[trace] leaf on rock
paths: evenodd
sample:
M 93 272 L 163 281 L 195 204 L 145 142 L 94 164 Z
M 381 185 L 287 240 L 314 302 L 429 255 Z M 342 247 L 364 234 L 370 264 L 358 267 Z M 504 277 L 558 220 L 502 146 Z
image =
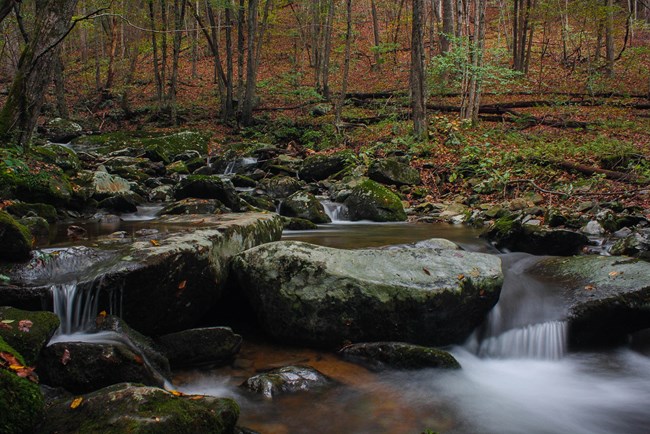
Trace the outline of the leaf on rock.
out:
M 30 332 L 31 327 L 33 326 L 33 322 L 29 320 L 20 320 L 18 325 L 18 329 L 23 332 Z
M 66 348 L 63 353 L 62 357 L 61 358 L 61 362 L 63 365 L 67 365 L 67 363 L 71 360 L 71 356 L 69 350 Z
M 431 274 L 431 273 L 427 268 L 423 267 L 423 269 L 424 273 L 430 276 Z
M 154 246 L 156 247 L 160 245 L 159 241 L 154 239 L 150 240 L 150 243 Z
M 81 404 L 83 400 L 83 397 L 77 397 L 71 402 L 70 407 L 71 409 L 75 409 L 79 407 Z
M 585 290 L 590 291 L 594 290 L 595 288 L 595 286 L 590 284 L 584 287 Z
M 184 280 L 180 282 L 178 286 L 178 289 L 182 290 L 185 289 L 187 281 L 185 280 Z

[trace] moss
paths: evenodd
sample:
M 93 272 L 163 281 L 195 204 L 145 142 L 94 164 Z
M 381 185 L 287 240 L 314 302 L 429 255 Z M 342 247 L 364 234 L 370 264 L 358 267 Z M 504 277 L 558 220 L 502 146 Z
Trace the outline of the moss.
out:
M 354 188 L 352 193 L 346 201 L 350 213 L 350 217 L 354 220 L 369 219 L 375 221 L 402 221 L 406 220 L 406 215 L 401 202 L 398 196 L 390 190 L 377 182 L 370 180 L 365 180 Z
M 48 221 L 49 223 L 53 223 L 57 221 L 57 212 L 55 207 L 49 204 L 37 203 L 15 202 L 5 208 L 8 213 L 20 218 L 25 216 L 30 213 L 34 213 Z
M 19 434 L 23 433 L 27 434 L 37 432 L 36 425 L 42 420 L 44 409 L 44 400 L 37 384 L 31 382 L 18 376 L 8 370 L 0 368 L 0 410 L 0 432 L 5 433 Z M 0 337 L 0 351 L 8 352 L 14 355 L 20 362 L 24 364 L 23 358 L 19 354 Z
M 190 172 L 188 168 L 184 162 L 182 161 L 176 161 L 166 166 L 166 170 L 169 172 L 179 174 L 189 174 Z
M 11 330 L 0 329 L 0 337 L 2 337 L 22 354 L 23 354 L 27 363 L 31 365 L 36 363 L 37 358 L 41 350 L 46 344 L 59 326 L 60 322 L 58 318 L 54 313 L 45 311 L 39 312 L 26 311 L 10 307 L 0 307 L 0 320 L 13 320 L 14 322 L 10 324 Z M 32 324 L 28 331 L 20 331 L 18 325 L 20 320 L 30 320 Z
M 32 154 L 38 156 L 40 160 L 59 167 L 68 174 L 75 175 L 81 168 L 81 163 L 76 153 L 71 149 L 65 146 L 56 144 L 47 144 L 49 145 L 34 147 L 32 149 Z
M 11 261 L 18 261 L 28 259 L 30 254 L 32 243 L 32 236 L 27 227 L 19 223 L 10 215 L 4 211 L 0 211 L 0 244 L 2 247 L 0 250 L 0 259 Z

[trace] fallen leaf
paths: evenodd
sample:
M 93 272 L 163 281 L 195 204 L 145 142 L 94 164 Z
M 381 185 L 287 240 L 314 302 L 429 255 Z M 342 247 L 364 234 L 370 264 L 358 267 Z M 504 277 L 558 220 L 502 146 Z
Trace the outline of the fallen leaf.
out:
M 107 316 L 107 312 L 104 310 L 102 311 L 97 315 L 104 318 Z
M 191 400 L 199 400 L 204 398 L 204 396 L 202 395 L 195 395 L 189 398 Z
M 609 271 L 609 276 L 611 277 L 615 277 L 620 274 L 618 271 L 611 271 L 610 273 Z
M 460 274 L 457 276 L 458 280 L 463 280 L 465 278 L 464 274 Z
M 431 275 L 431 273 L 428 269 L 423 267 L 423 270 L 425 274 L 430 275 Z
M 81 404 L 83 400 L 83 397 L 77 397 L 71 402 L 70 407 L 71 409 L 75 409 L 79 407 Z
M 153 246 L 157 246 L 156 247 L 160 245 L 159 241 L 158 241 L 154 239 L 150 240 L 150 241 Z
M 591 291 L 595 289 L 595 286 L 593 285 L 587 285 L 583 288 L 586 289 L 584 290 Z
M 14 320 L 4 320 L 0 321 L 1 323 L 6 324 L 10 324 L 16 321 Z
M 183 393 L 176 390 L 169 390 L 169 394 L 170 393 L 174 396 L 179 397 L 184 395 Z
M 61 362 L 63 365 L 67 365 L 67 363 L 71 360 L 71 356 L 69 350 L 66 348 L 63 353 L 62 357 L 61 358 Z
M 23 332 L 29 332 L 32 326 L 33 326 L 33 322 L 29 320 L 20 320 L 18 325 L 18 329 Z
M 144 365 L 144 361 L 142 357 L 138 355 L 135 355 L 134 358 L 134 360 L 137 364 Z
M 184 280 L 180 282 L 178 286 L 178 289 L 182 290 L 185 289 L 187 281 L 185 280 Z

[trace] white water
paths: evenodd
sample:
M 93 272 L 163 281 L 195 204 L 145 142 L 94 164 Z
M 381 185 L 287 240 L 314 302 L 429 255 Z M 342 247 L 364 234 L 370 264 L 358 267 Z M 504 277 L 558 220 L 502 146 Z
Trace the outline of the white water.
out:
M 328 216 L 333 223 L 349 222 L 348 209 L 344 204 L 330 201 L 328 200 L 322 200 L 321 203 L 327 216 Z
M 153 220 L 158 217 L 158 212 L 164 208 L 160 205 L 143 205 L 141 206 L 137 206 L 137 212 L 133 213 L 127 213 L 120 216 L 121 220 L 126 221 L 148 221 Z
M 224 171 L 223 175 L 231 175 L 237 173 L 241 169 L 245 169 L 258 163 L 258 159 L 253 157 L 246 157 L 239 159 L 228 162 L 228 163 Z

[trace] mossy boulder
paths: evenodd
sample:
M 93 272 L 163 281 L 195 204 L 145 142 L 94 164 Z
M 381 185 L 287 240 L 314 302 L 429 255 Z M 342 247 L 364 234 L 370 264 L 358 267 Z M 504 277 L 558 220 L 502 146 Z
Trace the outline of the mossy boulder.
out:
M 349 345 L 343 348 L 339 352 L 345 359 L 362 364 L 376 370 L 389 369 L 408 370 L 432 368 L 451 369 L 459 369 L 461 364 L 449 353 L 439 349 L 397 342 L 376 342 L 374 343 L 362 343 Z
M 32 236 L 27 227 L 21 224 L 5 211 L 0 211 L 0 247 L 0 260 L 11 261 L 23 261 L 29 259 L 32 247 Z
M 250 377 L 241 386 L 250 391 L 268 398 L 272 398 L 277 395 L 282 394 L 320 390 L 324 388 L 336 384 L 333 380 L 311 367 L 307 366 L 287 366 L 279 368 Z
M 234 432 L 236 422 L 239 416 L 239 408 L 236 402 L 231 399 L 198 395 L 188 396 L 178 396 L 159 388 L 125 383 L 108 387 L 82 396 L 78 406 L 72 405 L 74 398 L 65 398 L 54 402 L 48 407 L 45 420 L 40 429 L 40 433 L 75 434 L 89 434 L 94 433 L 117 434 L 128 433 L 139 434 L 168 433 L 172 434 L 179 433 L 229 434 Z
M 314 223 L 308 220 L 300 218 L 287 218 L 283 218 L 283 223 L 284 229 L 301 231 L 302 230 L 313 230 L 318 229 L 318 226 Z
M 48 145 L 32 147 L 32 151 L 40 160 L 57 166 L 70 175 L 76 174 L 82 167 L 81 162 L 75 151 L 69 147 L 58 144 L 48 144 Z
M 102 200 L 98 203 L 98 207 L 116 213 L 133 213 L 137 212 L 137 206 L 144 203 L 144 199 L 135 192 L 129 191 L 130 192 L 119 193 L 108 197 Z
M 10 370 L 0 367 L 0 432 L 10 434 L 30 434 L 38 432 L 37 426 L 41 423 L 44 411 L 44 400 L 37 384 L 20 377 Z M 20 354 L 0 337 L 0 352 L 8 353 L 15 357 L 23 366 L 25 362 Z
M 7 327 L 0 328 L 0 337 L 4 338 L 6 342 L 19 351 L 24 357 L 27 364 L 34 365 L 41 351 L 49 341 L 56 331 L 60 323 L 59 319 L 53 312 L 39 311 L 27 311 L 18 309 L 11 307 L 0 307 L 0 320 L 13 321 L 7 325 Z
M 83 127 L 79 124 L 71 120 L 58 117 L 50 120 L 42 127 L 42 131 L 45 137 L 47 137 L 51 142 L 58 143 L 66 143 L 77 137 L 81 136 L 84 131 Z
M 416 185 L 421 183 L 419 171 L 409 165 L 402 162 L 395 158 L 384 158 L 373 161 L 368 168 L 368 177 L 373 180 L 384 184 L 388 184 L 400 186 L 403 185 Z
M 241 348 L 242 337 L 227 327 L 208 327 L 186 330 L 161 336 L 156 339 L 158 343 L 174 368 L 201 365 L 222 366 L 232 361 Z
M 45 219 L 50 223 L 53 223 L 57 221 L 57 211 L 55 207 L 49 204 L 37 203 L 29 203 L 18 201 L 14 201 L 9 206 L 5 207 L 5 211 L 14 216 L 20 218 L 30 215 L 36 215 Z
M 184 161 L 176 161 L 167 165 L 166 168 L 167 172 L 174 174 L 183 175 L 191 174 L 189 169 Z
M 27 217 L 23 217 L 18 222 L 28 228 L 33 237 L 35 245 L 39 246 L 45 245 L 49 243 L 50 233 L 50 226 L 48 222 L 44 218 L 37 216 L 31 216 Z
M 498 298 L 503 278 L 500 260 L 497 256 L 443 248 L 436 244 L 392 249 L 372 249 L 350 250 L 329 248 L 300 242 L 281 241 L 263 245 L 246 251 L 234 258 L 232 268 L 242 291 L 249 301 L 265 331 L 278 340 L 293 344 L 300 343 L 321 347 L 336 347 L 345 342 L 398 341 L 428 345 L 443 345 L 462 342 L 485 317 Z
M 405 221 L 407 217 L 401 201 L 397 195 L 383 185 L 371 180 L 366 180 L 353 188 L 352 192 L 345 201 L 349 214 L 350 219 L 354 221 L 361 220 L 368 220 L 380 222 Z
M 497 248 L 512 251 L 517 251 L 540 255 L 549 255 L 566 256 L 578 253 L 589 241 L 588 237 L 580 233 L 563 229 L 550 229 L 531 225 L 523 224 L 515 214 L 497 219 L 481 236 L 492 242 Z
M 240 199 L 234 187 L 230 181 L 222 179 L 218 176 L 190 175 L 179 182 L 175 187 L 173 192 L 174 198 L 178 200 L 188 198 L 211 199 L 217 199 L 234 211 L 240 211 Z
M 91 184 L 92 191 L 96 199 L 100 200 L 113 195 L 123 193 L 131 192 L 131 184 L 126 180 L 116 175 L 111 175 L 104 169 L 101 168 L 93 173 Z
M 349 152 L 341 152 L 330 155 L 314 155 L 306 158 L 303 162 L 298 172 L 299 179 L 310 182 L 323 180 L 342 171 L 348 167 L 354 165 L 356 161 L 354 154 Z
M 159 213 L 161 215 L 174 215 L 197 214 L 209 214 L 222 213 L 227 211 L 227 209 L 223 203 L 216 199 L 204 199 L 186 198 L 166 205 Z
M 287 176 L 274 176 L 276 177 L 266 178 L 260 181 L 259 186 L 262 189 L 272 198 L 276 199 L 285 198 L 301 189 L 302 183 L 294 178 Z
M 25 202 L 36 203 L 44 203 L 52 205 L 56 207 L 65 206 L 70 202 L 73 194 L 73 188 L 68 177 L 60 168 L 50 165 L 45 169 L 29 169 L 25 166 L 21 167 L 13 167 L 9 169 L 4 168 L 0 160 L 0 192 L 7 198 L 17 199 Z
M 279 210 L 281 215 L 288 217 L 294 217 L 308 220 L 316 224 L 323 223 L 327 223 L 331 222 L 330 218 L 326 214 L 323 206 L 319 200 L 311 193 L 303 191 L 298 191 L 291 195 L 282 202 Z
M 609 249 L 609 253 L 613 255 L 624 255 L 641 258 L 641 259 L 650 260 L 650 229 L 637 229 L 628 236 L 615 242 Z

